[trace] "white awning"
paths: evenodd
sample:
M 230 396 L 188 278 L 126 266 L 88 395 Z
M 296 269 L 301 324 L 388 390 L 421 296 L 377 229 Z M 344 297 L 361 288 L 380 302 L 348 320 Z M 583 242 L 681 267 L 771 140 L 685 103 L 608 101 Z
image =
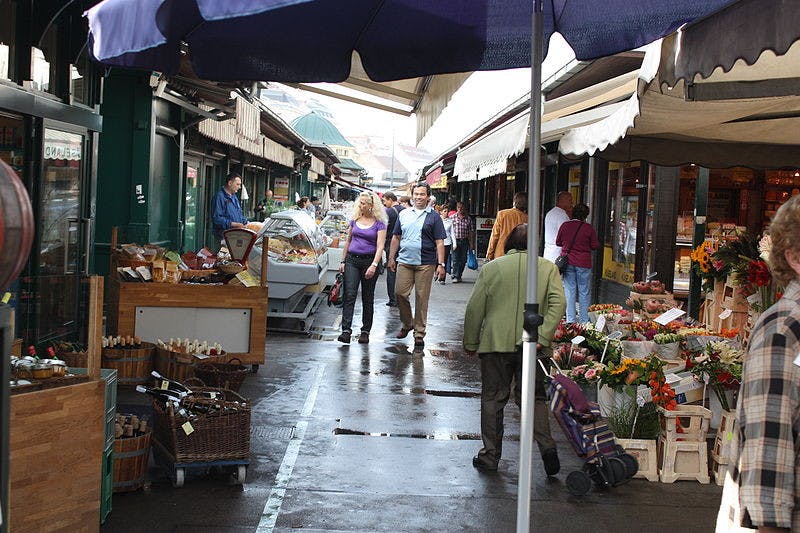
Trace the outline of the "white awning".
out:
M 459 181 L 470 181 L 462 176 L 466 173 L 470 176 L 480 168 L 487 167 L 485 172 L 494 170 L 502 166 L 502 172 L 505 172 L 506 161 L 511 157 L 522 153 L 526 147 L 527 136 L 529 121 L 529 113 L 523 113 L 467 146 L 457 152 L 453 173 L 459 177 Z M 478 174 L 481 178 L 489 176 Z
M 738 166 L 769 168 L 800 166 L 800 98 L 796 90 L 800 74 L 800 41 L 795 42 L 783 55 L 777 56 L 769 51 L 763 52 L 753 66 L 738 62 L 727 73 L 717 69 L 705 78 L 696 75 L 688 88 L 681 77 L 672 89 L 661 81 L 671 77 L 681 49 L 682 33 L 676 33 L 653 45 L 648 49 L 638 90 L 627 102 L 608 117 L 593 124 L 573 129 L 561 139 L 559 150 L 566 155 L 595 155 L 614 161 L 646 160 L 658 165 L 674 166 L 686 163 L 694 163 L 711 168 Z M 690 58 L 683 58 L 682 71 L 691 71 Z M 748 43 L 748 47 L 758 47 L 759 43 Z

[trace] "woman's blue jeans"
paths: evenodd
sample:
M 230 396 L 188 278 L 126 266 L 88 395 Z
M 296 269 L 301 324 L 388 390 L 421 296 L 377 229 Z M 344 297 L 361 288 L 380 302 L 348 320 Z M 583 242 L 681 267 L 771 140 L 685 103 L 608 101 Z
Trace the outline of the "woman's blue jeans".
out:
M 571 323 L 576 322 L 576 300 L 579 305 L 579 309 L 578 322 L 583 323 L 589 322 L 588 311 L 588 307 L 590 304 L 590 292 L 591 272 L 590 268 L 577 267 L 572 265 L 568 265 L 562 277 L 566 299 L 566 322 Z

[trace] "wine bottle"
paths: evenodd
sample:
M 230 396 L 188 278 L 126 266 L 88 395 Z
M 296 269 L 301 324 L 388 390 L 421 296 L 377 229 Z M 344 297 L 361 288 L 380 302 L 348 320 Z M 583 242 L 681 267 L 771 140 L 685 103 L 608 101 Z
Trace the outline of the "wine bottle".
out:
M 159 389 L 137 385 L 135 390 L 138 392 L 150 395 L 162 401 L 166 402 L 173 401 L 178 402 L 187 394 L 166 389 Z
M 154 369 L 151 373 L 152 376 L 158 380 L 160 380 L 160 390 L 168 390 L 180 393 L 187 394 L 191 393 L 192 391 L 180 382 L 168 379 L 155 370 Z

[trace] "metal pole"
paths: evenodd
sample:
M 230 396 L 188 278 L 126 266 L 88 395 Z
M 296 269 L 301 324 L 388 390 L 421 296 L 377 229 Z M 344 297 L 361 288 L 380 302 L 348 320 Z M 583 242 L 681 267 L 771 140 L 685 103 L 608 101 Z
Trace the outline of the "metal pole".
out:
M 524 315 L 522 389 L 520 453 L 520 465 L 517 510 L 517 533 L 527 533 L 534 529 L 530 509 L 532 482 L 532 463 L 535 391 L 536 383 L 535 379 L 537 352 L 538 328 L 542 321 L 537 300 L 538 276 L 538 248 L 540 228 L 541 164 L 540 150 L 541 140 L 541 66 L 543 57 L 543 0 L 533 0 L 531 44 L 531 72 L 530 135 L 528 174 L 528 184 L 527 287 L 525 311 Z

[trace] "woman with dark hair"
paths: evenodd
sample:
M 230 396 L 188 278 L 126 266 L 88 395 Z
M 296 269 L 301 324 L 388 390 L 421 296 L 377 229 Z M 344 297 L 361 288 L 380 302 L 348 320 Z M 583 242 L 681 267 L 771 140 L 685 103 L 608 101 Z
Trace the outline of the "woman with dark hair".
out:
M 579 306 L 578 311 L 578 318 L 581 323 L 589 322 L 588 309 L 590 302 L 590 290 L 592 263 L 592 251 L 599 247 L 599 240 L 593 227 L 585 221 L 589 214 L 589 207 L 583 203 L 575 205 L 572 212 L 572 220 L 562 223 L 556 238 L 556 245 L 561 247 L 561 255 L 568 257 L 568 265 L 563 274 L 563 283 L 566 295 L 566 322 L 571 323 L 576 322 L 576 299 Z
M 505 242 L 505 255 L 486 264 L 480 271 L 465 312 L 463 346 L 469 355 L 479 354 L 482 381 L 481 402 L 481 430 L 483 447 L 473 459 L 473 467 L 483 470 L 497 470 L 502 451 L 504 408 L 510 396 L 513 380 L 516 405 L 521 404 L 523 314 L 527 287 L 527 224 L 520 224 L 514 228 Z M 549 351 L 552 337 L 565 309 L 563 286 L 557 269 L 553 263 L 538 257 L 538 300 L 544 321 L 538 331 L 538 341 L 544 352 Z M 558 473 L 560 466 L 556 446 L 551 434 L 542 372 L 536 367 L 536 387 L 534 436 L 542 455 L 545 471 L 549 477 Z

